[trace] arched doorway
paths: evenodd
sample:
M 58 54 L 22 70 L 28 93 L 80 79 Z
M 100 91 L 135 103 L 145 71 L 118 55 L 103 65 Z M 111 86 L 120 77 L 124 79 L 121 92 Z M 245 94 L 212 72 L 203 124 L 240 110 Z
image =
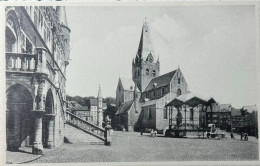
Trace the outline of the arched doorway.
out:
M 34 138 L 34 134 L 33 121 L 33 117 L 30 112 L 33 108 L 33 100 L 31 95 L 29 91 L 23 86 L 19 84 L 18 84 L 11 86 L 7 91 L 7 107 L 6 116 L 7 122 L 6 120 L 7 129 L 6 127 L 7 137 L 7 149 L 10 150 L 18 150 L 19 147 L 29 146 L 33 144 Z
M 44 147 L 51 148 L 51 145 L 48 145 L 53 143 L 53 139 L 54 127 L 53 123 L 54 113 L 54 104 L 53 95 L 51 89 L 49 89 L 46 96 L 45 108 L 45 112 L 46 114 L 43 119 L 42 126 L 43 124 L 42 131 L 42 142 Z

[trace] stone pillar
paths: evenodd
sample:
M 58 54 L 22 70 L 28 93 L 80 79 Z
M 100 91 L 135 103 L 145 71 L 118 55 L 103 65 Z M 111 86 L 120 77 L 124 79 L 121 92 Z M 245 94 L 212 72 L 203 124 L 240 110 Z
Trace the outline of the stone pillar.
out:
M 34 115 L 34 128 L 35 140 L 33 144 L 32 151 L 33 154 L 41 155 L 43 154 L 42 152 L 43 148 L 42 141 L 42 119 L 44 112 L 45 114 L 44 107 L 43 95 L 43 91 L 45 84 L 45 79 L 41 78 L 39 80 L 39 85 L 37 91 L 37 95 L 35 99 L 36 102 L 35 109 L 32 111 Z
M 54 146 L 54 124 L 55 114 L 46 114 L 45 117 L 47 121 L 48 119 L 48 134 L 47 141 L 46 145 L 48 149 L 49 147 L 51 150 Z
M 35 131 L 34 129 L 35 134 L 34 132 L 35 136 L 34 134 L 35 141 L 33 142 L 32 153 L 38 155 L 42 155 L 43 153 L 42 136 L 42 117 L 44 113 L 44 111 L 40 110 L 41 111 L 37 110 L 35 110 L 33 111 L 34 115 L 34 127 Z

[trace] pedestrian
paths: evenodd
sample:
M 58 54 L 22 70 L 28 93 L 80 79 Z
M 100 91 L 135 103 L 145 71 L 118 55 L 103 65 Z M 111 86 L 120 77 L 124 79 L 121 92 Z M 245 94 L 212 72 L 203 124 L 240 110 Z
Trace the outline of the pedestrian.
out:
M 143 135 L 143 129 L 142 127 L 140 131 L 142 132 L 140 133 L 142 137 Z
M 242 131 L 241 134 L 241 140 L 243 140 L 244 133 Z
M 246 141 L 246 133 L 244 133 L 243 137 L 244 135 L 244 141 Z
M 210 138 L 210 132 L 207 132 L 207 138 Z
M 247 141 L 248 139 L 248 133 L 244 133 L 244 140 Z
M 157 136 L 157 130 L 155 128 L 154 134 L 156 138 Z
M 234 136 L 232 132 L 231 133 L 231 139 L 234 139 Z
M 152 128 L 151 132 L 151 136 L 149 136 L 154 138 L 154 130 Z
M 125 128 L 123 126 L 123 132 L 125 132 Z

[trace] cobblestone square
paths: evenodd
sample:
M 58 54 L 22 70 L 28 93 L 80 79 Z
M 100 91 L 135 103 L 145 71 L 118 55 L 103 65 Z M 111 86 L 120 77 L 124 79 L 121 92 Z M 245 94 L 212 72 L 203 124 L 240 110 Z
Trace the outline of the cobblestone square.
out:
M 70 144 L 65 144 L 58 148 L 45 154 L 44 156 L 39 159 L 34 161 L 34 163 L 61 163 L 66 162 L 70 163 L 75 162 L 123 162 L 158 161 L 194 161 L 192 160 L 201 161 L 201 160 L 208 161 L 214 161 L 221 160 L 228 161 L 251 160 L 258 160 L 258 145 L 256 141 L 248 140 L 250 141 L 240 141 L 238 138 L 233 140 L 227 138 L 223 140 L 193 139 L 184 139 L 160 137 L 154 138 L 150 138 L 150 134 L 146 133 L 142 137 L 140 133 L 132 132 L 127 132 L 115 131 L 112 138 L 112 146 L 96 145 Z

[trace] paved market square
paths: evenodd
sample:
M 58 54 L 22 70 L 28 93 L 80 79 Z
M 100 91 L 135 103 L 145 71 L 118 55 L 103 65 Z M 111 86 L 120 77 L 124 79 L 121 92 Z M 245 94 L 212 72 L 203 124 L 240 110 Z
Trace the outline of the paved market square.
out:
M 257 139 L 253 138 L 249 138 L 249 141 L 240 141 L 238 136 L 233 140 L 227 138 L 222 140 L 202 139 L 190 139 L 170 138 L 158 136 L 157 138 L 150 138 L 150 134 L 146 133 L 142 136 L 136 132 L 130 132 L 114 131 L 112 138 L 112 146 L 77 144 L 65 144 L 58 148 L 47 153 L 40 158 L 31 163 L 58 163 L 89 162 L 130 162 L 153 161 L 199 161 L 203 160 L 210 161 L 222 160 L 226 161 L 253 160 L 258 160 L 258 148 Z

